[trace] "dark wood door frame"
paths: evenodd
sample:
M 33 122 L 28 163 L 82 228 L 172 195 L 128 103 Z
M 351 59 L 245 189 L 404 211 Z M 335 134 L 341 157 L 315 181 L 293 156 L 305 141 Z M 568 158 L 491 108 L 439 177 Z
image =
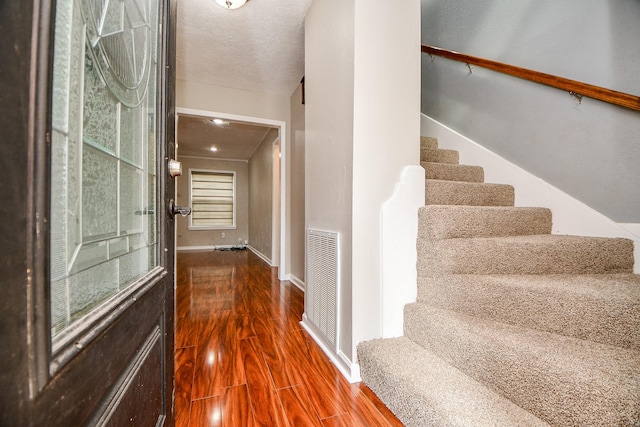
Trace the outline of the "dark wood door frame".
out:
M 49 28 L 41 28 L 38 38 L 32 39 L 32 29 L 50 25 L 50 19 L 44 18 L 51 13 L 36 2 L 3 2 L 0 6 L 0 54 L 5 58 L 0 65 L 0 126 L 3 130 L 0 164 L 7 173 L 0 182 L 0 251 L 3 296 L 0 300 L 0 333 L 2 340 L 0 359 L 5 367 L 0 375 L 0 386 L 7 392 L 0 402 L 0 424 L 28 425 L 29 421 L 27 401 L 32 394 L 32 386 L 43 373 L 35 372 L 37 365 L 46 366 L 36 359 L 47 353 L 34 350 L 43 347 L 47 340 L 43 339 L 43 331 L 34 329 L 35 322 L 33 308 L 43 303 L 43 295 L 37 288 L 45 273 L 43 257 L 46 251 L 43 240 L 46 229 L 36 231 L 36 227 L 44 227 L 43 217 L 36 219 L 36 205 L 44 206 L 41 199 L 48 193 L 39 181 L 48 171 L 48 167 L 40 174 L 43 153 L 46 157 L 46 146 L 40 142 L 46 140 L 46 122 L 41 123 L 46 114 L 35 109 L 40 105 L 47 112 L 46 94 L 36 90 L 48 76 L 44 71 L 49 69 L 49 56 L 39 57 L 48 51 L 51 40 Z M 34 340 L 30 345 L 22 338 L 29 335 Z

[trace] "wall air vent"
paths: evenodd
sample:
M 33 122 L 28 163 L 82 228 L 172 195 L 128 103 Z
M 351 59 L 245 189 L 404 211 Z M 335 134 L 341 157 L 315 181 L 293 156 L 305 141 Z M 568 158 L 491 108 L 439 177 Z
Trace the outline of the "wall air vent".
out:
M 338 346 L 338 324 L 339 268 L 338 264 L 339 256 L 339 233 L 307 229 L 307 267 L 305 301 L 305 316 L 307 321 L 312 324 L 318 333 L 322 334 L 322 338 L 336 351 Z

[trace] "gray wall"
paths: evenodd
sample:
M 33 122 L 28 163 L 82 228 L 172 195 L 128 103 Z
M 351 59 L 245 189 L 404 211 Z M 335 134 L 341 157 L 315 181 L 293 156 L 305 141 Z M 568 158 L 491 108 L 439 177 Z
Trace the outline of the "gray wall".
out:
M 568 93 L 474 67 L 471 73 L 465 64 L 422 55 L 422 112 L 459 132 L 571 195 L 617 222 L 640 223 L 640 113 L 586 98 L 580 103 Z M 474 0 L 422 0 L 422 43 L 433 45 L 565 77 L 636 95 L 640 94 L 638 79 L 640 70 L 640 2 L 636 0 L 565 0 L 561 2 L 533 0 L 481 2 Z
M 249 244 L 268 259 L 272 260 L 272 234 L 273 212 L 273 143 L 278 137 L 277 129 L 272 129 L 266 136 L 249 161 L 248 171 L 249 179 Z
M 205 158 L 178 156 L 178 160 L 182 163 L 183 175 L 177 178 L 177 204 L 183 206 L 189 206 L 189 169 L 195 169 L 229 171 L 236 171 L 236 229 L 204 230 L 188 230 L 188 218 L 177 217 L 177 247 L 231 245 L 243 244 L 249 238 L 248 215 L 249 208 L 248 191 L 249 184 L 248 173 L 248 163 L 243 161 L 228 161 Z M 223 232 L 225 236 L 221 237 Z

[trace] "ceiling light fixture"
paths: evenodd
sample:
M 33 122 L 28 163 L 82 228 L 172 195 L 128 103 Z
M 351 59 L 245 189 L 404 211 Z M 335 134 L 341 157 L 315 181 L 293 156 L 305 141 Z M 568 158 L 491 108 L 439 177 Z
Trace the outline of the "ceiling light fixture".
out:
M 243 6 L 244 6 L 247 1 L 248 0 L 215 0 L 217 4 L 227 9 L 237 9 Z
M 214 146 L 211 146 L 210 149 L 210 151 L 215 152 L 219 151 L 218 150 L 218 148 Z

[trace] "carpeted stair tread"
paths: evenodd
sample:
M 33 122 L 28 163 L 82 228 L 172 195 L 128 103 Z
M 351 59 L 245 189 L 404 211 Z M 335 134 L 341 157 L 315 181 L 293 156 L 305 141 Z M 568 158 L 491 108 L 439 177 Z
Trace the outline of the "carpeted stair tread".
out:
M 420 162 L 432 162 L 454 164 L 459 164 L 459 152 L 455 150 L 441 149 L 427 149 L 429 148 L 421 149 L 420 154 Z
M 418 275 L 443 274 L 580 274 L 631 273 L 633 269 L 633 241 L 627 239 L 553 235 L 536 235 L 532 236 L 519 236 L 476 238 L 461 238 L 437 240 L 419 240 L 417 244 L 418 252 Z
M 421 162 L 421 166 L 425 169 L 427 179 L 432 179 L 452 181 L 477 182 L 484 182 L 484 171 L 482 167 L 478 166 L 474 166 L 455 164 L 432 162 Z
M 439 275 L 418 277 L 417 301 L 439 308 L 451 310 L 496 321 L 620 347 L 640 351 L 640 275 L 630 274 L 597 274 L 593 275 Z
M 579 425 L 583 426 L 640 425 L 640 352 L 519 327 L 432 307 L 424 304 L 415 303 L 405 306 L 405 336 L 472 377 L 548 423 L 557 426 Z
M 498 184 L 451 181 L 426 179 L 425 193 L 426 204 L 433 205 L 462 205 L 485 206 L 513 206 L 515 197 L 513 187 L 505 184 Z
M 400 337 L 391 339 L 377 340 L 360 343 L 357 351 L 363 380 L 407 427 L 442 426 L 548 426 L 544 422 L 471 378 L 406 338 Z
M 433 137 L 421 136 L 420 141 L 420 148 L 423 149 L 428 149 L 435 150 L 439 148 L 438 145 L 438 139 Z
M 434 239 L 476 237 L 497 237 L 501 236 L 551 234 L 552 221 L 551 210 L 544 208 L 515 207 L 476 206 L 455 205 L 428 205 L 419 209 L 419 220 L 418 239 Z

